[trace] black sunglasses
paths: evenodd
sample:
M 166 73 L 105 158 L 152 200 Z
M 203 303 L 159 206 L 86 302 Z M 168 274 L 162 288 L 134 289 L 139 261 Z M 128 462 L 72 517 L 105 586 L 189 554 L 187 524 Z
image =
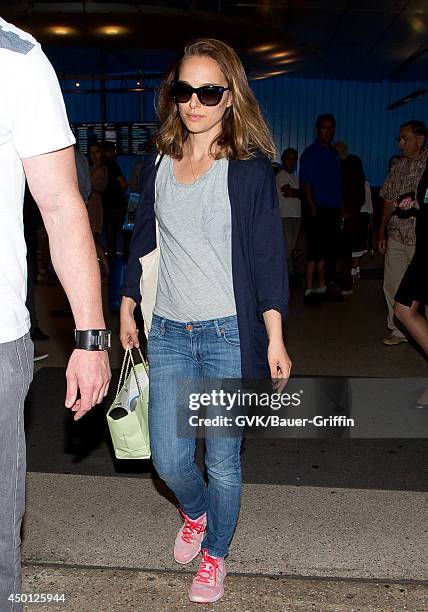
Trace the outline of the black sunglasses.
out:
M 180 81 L 175 81 L 171 84 L 170 93 L 171 97 L 175 103 L 187 103 L 195 92 L 201 104 L 205 106 L 215 106 L 219 104 L 225 90 L 230 90 L 230 88 L 216 85 L 205 85 L 198 88 L 194 88 L 186 82 Z

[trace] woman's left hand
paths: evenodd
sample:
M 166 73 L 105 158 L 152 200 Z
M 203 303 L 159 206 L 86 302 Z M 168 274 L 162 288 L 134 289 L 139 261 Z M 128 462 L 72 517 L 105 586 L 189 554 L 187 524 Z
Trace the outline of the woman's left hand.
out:
M 285 347 L 282 338 L 278 340 L 273 339 L 269 341 L 268 352 L 268 361 L 270 369 L 271 377 L 275 381 L 273 385 L 274 389 L 279 392 L 282 392 L 287 385 L 290 374 L 292 363 Z

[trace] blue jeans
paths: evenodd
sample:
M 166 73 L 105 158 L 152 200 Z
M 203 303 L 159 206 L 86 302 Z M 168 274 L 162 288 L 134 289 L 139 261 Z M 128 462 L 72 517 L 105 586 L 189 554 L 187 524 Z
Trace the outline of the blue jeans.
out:
M 177 437 L 177 409 L 176 392 L 181 380 L 201 379 L 241 378 L 241 361 L 238 325 L 236 315 L 215 320 L 184 323 L 173 321 L 154 315 L 148 341 L 148 353 L 150 382 L 149 422 L 153 463 L 159 475 L 174 493 L 185 513 L 193 520 L 207 512 L 207 531 L 202 545 L 212 556 L 225 557 L 238 519 L 241 494 L 241 472 L 240 451 L 242 437 L 207 437 L 205 459 L 208 476 L 208 486 L 195 462 L 196 436 L 189 438 Z

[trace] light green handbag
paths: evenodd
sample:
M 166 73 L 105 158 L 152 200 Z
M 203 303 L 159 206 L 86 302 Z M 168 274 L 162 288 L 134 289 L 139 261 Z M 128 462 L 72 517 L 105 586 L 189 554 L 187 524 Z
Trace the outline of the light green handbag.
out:
M 128 347 L 125 352 L 116 398 L 107 412 L 107 420 L 113 444 L 115 454 L 118 459 L 147 459 L 151 457 L 148 421 L 148 406 L 149 388 L 148 367 L 139 348 L 138 350 L 142 363 L 135 364 L 131 349 Z M 113 418 L 111 413 L 115 414 L 122 412 L 125 416 Z

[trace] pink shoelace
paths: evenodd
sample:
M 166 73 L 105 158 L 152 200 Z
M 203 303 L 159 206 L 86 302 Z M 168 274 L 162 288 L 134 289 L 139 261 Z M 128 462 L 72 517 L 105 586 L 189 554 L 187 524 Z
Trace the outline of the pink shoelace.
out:
M 204 525 L 192 520 L 180 509 L 180 513 L 181 513 L 184 519 L 185 523 L 183 529 L 182 536 L 182 540 L 189 544 L 191 543 L 195 533 L 201 534 L 205 529 Z
M 211 584 L 213 581 L 215 585 L 217 581 L 217 571 L 219 567 L 218 561 L 214 557 L 209 556 L 207 549 L 203 549 L 203 558 L 199 569 L 195 578 L 195 581 L 206 584 Z

